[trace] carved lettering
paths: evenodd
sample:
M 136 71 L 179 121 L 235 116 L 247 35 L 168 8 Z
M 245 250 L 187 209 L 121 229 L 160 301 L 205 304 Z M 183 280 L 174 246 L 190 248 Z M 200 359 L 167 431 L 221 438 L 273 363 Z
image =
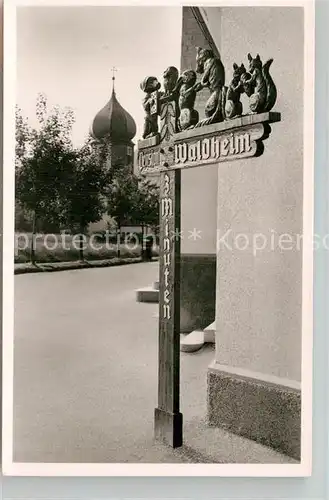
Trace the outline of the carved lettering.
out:
M 167 239 L 169 236 L 169 225 L 167 220 L 165 226 L 165 232 L 164 230 L 165 236 Z
M 197 159 L 200 160 L 202 159 L 201 152 L 201 141 L 198 141 L 196 147 L 196 149 Z
M 175 163 L 183 163 L 187 161 L 187 156 L 188 158 L 187 151 L 187 145 L 188 144 L 185 143 L 181 144 L 175 145 Z
M 210 155 L 210 143 L 209 139 L 204 139 L 202 142 L 202 160 L 206 160 L 209 159 Z
M 165 267 L 169 267 L 171 262 L 170 253 L 169 255 L 168 253 L 164 255 L 164 265 Z
M 171 316 L 170 313 L 170 306 L 165 304 L 163 305 L 164 315 L 164 319 L 166 319 L 170 320 Z
M 235 147 L 234 134 L 232 133 L 230 134 L 229 145 L 229 153 L 230 155 L 234 155 L 236 150 L 235 151 Z
M 220 144 L 218 139 L 213 137 L 212 139 L 211 137 L 211 158 L 218 159 L 220 155 Z
M 225 135 L 221 132 L 216 136 L 210 137 L 206 137 L 190 142 L 182 142 L 174 145 L 174 162 L 176 167 L 190 166 L 192 164 L 197 164 L 204 161 L 209 163 L 213 160 L 214 162 L 224 160 L 228 160 L 238 155 L 242 156 L 247 155 L 253 150 L 252 145 L 250 132 L 245 132 L 233 131 Z M 162 168 L 160 158 L 163 151 L 158 148 L 150 152 L 145 152 L 141 151 L 139 154 L 139 164 L 141 171 L 150 171 Z M 171 202 L 166 199 L 161 202 L 163 203 L 164 216 L 168 212 L 168 216 L 172 215 L 170 208 Z M 170 190 L 168 174 L 165 179 L 164 194 L 165 198 L 167 197 Z
M 172 216 L 173 212 L 173 206 L 172 199 L 171 199 L 167 197 L 162 199 L 161 208 L 162 217 L 165 217 Z
M 168 287 L 168 281 L 169 271 L 168 267 L 165 267 L 164 275 L 165 277 L 165 286 Z M 167 266 L 169 265 L 168 263 Z
M 164 294 L 164 300 L 166 304 L 169 304 L 170 300 L 169 301 L 169 296 L 170 294 L 168 289 L 165 289 Z
M 170 239 L 168 238 L 164 238 L 163 245 L 164 243 L 164 251 L 170 251 Z
M 188 164 L 200 161 L 205 161 L 209 162 L 212 160 L 220 160 L 220 157 L 227 158 L 249 153 L 252 149 L 250 135 L 247 131 L 245 134 L 231 132 L 228 136 L 221 136 L 201 139 L 190 143 L 181 143 L 175 145 L 175 161 L 176 165 L 184 163 Z
M 241 135 L 237 136 L 236 140 L 238 144 L 238 148 L 237 149 L 239 154 L 243 153 L 248 152 L 251 150 L 250 139 L 250 135 L 247 133 L 243 134 L 245 135 Z
M 227 148 L 229 144 L 229 140 L 226 138 L 225 138 L 221 141 L 220 146 L 220 152 L 221 156 L 226 156 L 229 154 L 229 150 L 228 152 Z
M 167 197 L 170 191 L 170 179 L 168 174 L 164 174 L 165 185 L 164 188 L 164 196 L 166 196 Z
M 195 144 L 188 144 L 188 161 L 196 161 L 198 159 L 197 156 L 197 145 Z
M 146 152 L 140 151 L 139 154 L 139 166 L 141 170 L 145 169 L 146 170 L 148 169 L 152 169 L 160 165 L 160 154 L 159 150 L 155 150 L 150 152 Z
M 172 241 L 170 234 L 171 221 L 174 214 L 174 204 L 171 191 L 171 185 L 169 173 L 163 173 L 163 181 L 161 205 L 161 215 L 163 220 L 162 225 L 163 229 L 162 238 L 162 253 L 163 265 L 162 272 L 164 287 L 163 292 L 163 313 L 164 319 L 171 320 L 171 283 L 170 279 L 171 271 L 171 263 Z M 188 149 L 183 147 L 181 150 L 184 154 L 184 149 Z

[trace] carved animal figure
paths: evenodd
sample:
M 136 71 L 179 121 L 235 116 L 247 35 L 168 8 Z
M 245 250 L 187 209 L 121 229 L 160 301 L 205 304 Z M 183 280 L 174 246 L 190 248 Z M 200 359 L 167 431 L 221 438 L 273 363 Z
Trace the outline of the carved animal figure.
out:
M 246 73 L 246 69 L 242 63 L 239 67 L 235 62 L 233 65 L 233 76 L 227 90 L 225 106 L 225 117 L 230 119 L 234 117 L 242 115 L 242 104 L 240 100 L 241 94 L 244 93 L 244 87 L 241 81 L 241 77 Z
M 158 133 L 158 91 L 161 85 L 158 81 L 156 77 L 148 76 L 141 82 L 140 87 L 142 91 L 146 93 L 146 94 L 143 100 L 143 105 L 145 112 L 143 135 L 143 139 L 154 136 Z
M 195 101 L 197 92 L 195 86 L 197 77 L 196 72 L 192 70 L 185 70 L 182 74 L 177 83 L 175 91 L 177 91 L 179 94 L 178 104 L 180 112 L 179 117 L 179 126 L 180 130 L 184 130 L 188 128 L 192 127 L 198 123 L 199 118 L 199 114 L 194 108 Z
M 274 59 L 270 59 L 263 65 L 261 60 L 259 54 L 254 58 L 248 53 L 249 67 L 249 74 L 247 73 L 242 76 L 242 80 L 246 94 L 249 96 L 249 100 L 250 110 L 254 113 L 258 113 L 268 111 L 272 109 L 276 101 L 277 95 L 276 87 L 270 74 L 269 69 Z
M 224 110 L 223 101 L 224 93 L 222 92 L 225 81 L 225 72 L 224 67 L 220 59 L 214 56 L 213 52 L 208 49 L 203 49 L 197 46 L 196 68 L 196 72 L 202 74 L 201 81 L 197 84 L 196 89 L 198 91 L 205 87 L 209 88 L 211 94 L 206 104 L 205 111 L 206 119 L 198 123 L 198 126 L 219 122 L 224 120 L 223 111 Z

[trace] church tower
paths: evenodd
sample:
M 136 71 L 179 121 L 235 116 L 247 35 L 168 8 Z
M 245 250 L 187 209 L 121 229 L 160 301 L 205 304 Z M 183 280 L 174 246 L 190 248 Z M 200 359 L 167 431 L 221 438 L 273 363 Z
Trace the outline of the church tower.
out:
M 107 104 L 97 113 L 91 125 L 90 133 L 95 142 L 95 147 L 105 145 L 107 148 L 107 161 L 108 167 L 119 165 L 131 167 L 132 173 L 134 166 L 134 144 L 132 141 L 136 133 L 136 125 L 134 120 L 130 114 L 121 106 L 117 99 L 114 84 L 115 80 L 114 73 L 112 79 L 113 84 L 111 97 Z
M 125 110 L 117 100 L 114 83 L 115 79 L 114 74 L 115 68 L 113 68 L 112 87 L 112 94 L 110 99 L 107 103 L 96 115 L 92 122 L 90 129 L 90 134 L 94 141 L 93 147 L 100 152 L 105 150 L 105 156 L 108 169 L 119 167 L 127 167 L 133 174 L 134 168 L 134 144 L 132 141 L 136 134 L 136 125 L 134 120 L 130 114 Z M 110 219 L 112 219 L 105 213 L 100 221 L 89 225 L 89 231 L 92 232 L 106 230 Z

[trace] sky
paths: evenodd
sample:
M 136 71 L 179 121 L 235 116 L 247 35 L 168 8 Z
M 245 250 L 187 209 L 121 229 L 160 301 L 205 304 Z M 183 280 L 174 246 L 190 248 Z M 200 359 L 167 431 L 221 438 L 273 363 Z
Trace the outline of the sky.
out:
M 152 74 L 162 80 L 162 73 L 170 64 L 179 68 L 182 18 L 181 7 L 88 7 L 19 7 L 17 14 L 17 103 L 32 126 L 36 126 L 35 105 L 38 93 L 42 92 L 46 94 L 50 106 L 58 105 L 62 108 L 69 106 L 74 110 L 76 119 L 73 131 L 73 141 L 76 146 L 81 145 L 88 133 L 91 123 L 95 115 L 110 99 L 112 87 L 112 66 L 117 68 L 115 86 L 117 97 L 120 103 L 135 119 L 137 126 L 137 133 L 134 141 L 141 138 L 144 114 L 141 103 L 144 95 L 139 86 L 144 77 Z

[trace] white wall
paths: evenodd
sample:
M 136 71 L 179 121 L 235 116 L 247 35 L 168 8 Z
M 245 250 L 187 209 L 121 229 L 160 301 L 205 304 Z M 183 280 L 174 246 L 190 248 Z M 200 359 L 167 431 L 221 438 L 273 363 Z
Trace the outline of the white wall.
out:
M 189 169 L 182 172 L 181 203 L 181 225 L 183 232 L 183 236 L 181 248 L 182 253 L 187 254 L 216 254 L 216 226 L 217 212 L 216 208 L 217 202 L 217 165 L 212 165 L 206 167 Z M 189 231 L 195 230 L 199 231 L 200 238 L 192 239 Z
M 183 233 L 183 238 L 181 244 L 181 250 L 183 254 L 197 255 L 210 254 L 215 255 L 216 251 L 216 215 L 217 193 L 217 166 L 209 166 L 207 167 L 182 170 L 181 179 L 182 179 L 181 198 L 181 222 Z M 208 43 L 200 27 L 193 14 L 192 9 L 188 7 L 183 7 L 183 31 L 181 65 L 181 71 L 188 69 L 195 69 L 196 50 L 196 46 L 200 46 L 205 48 L 209 48 Z M 198 94 L 195 106 L 199 113 L 200 119 L 205 117 L 204 112 L 205 105 L 210 94 L 207 89 Z M 195 229 L 199 231 L 201 237 L 195 240 L 191 239 L 189 231 L 193 231 Z M 220 10 L 216 9 L 211 9 L 218 14 Z
M 272 133 L 265 143 L 265 151 L 262 157 L 219 164 L 218 170 L 218 228 L 223 235 L 227 229 L 231 229 L 234 235 L 245 233 L 251 237 L 253 233 L 262 233 L 269 238 L 274 234 L 290 233 L 295 239 L 302 231 L 303 176 L 303 11 L 299 8 L 260 7 L 254 8 L 222 8 L 221 21 L 221 50 L 222 58 L 229 77 L 233 62 L 247 64 L 247 53 L 259 54 L 264 62 L 270 57 L 274 58 L 271 71 L 278 90 L 278 99 L 274 110 L 281 112 L 283 121 L 272 125 Z M 268 248 L 254 256 L 250 246 L 246 251 L 218 249 L 217 260 L 217 304 L 216 308 L 217 336 L 217 362 L 300 381 L 301 361 L 301 298 L 302 258 L 301 251 L 280 250 L 276 244 L 274 252 Z

